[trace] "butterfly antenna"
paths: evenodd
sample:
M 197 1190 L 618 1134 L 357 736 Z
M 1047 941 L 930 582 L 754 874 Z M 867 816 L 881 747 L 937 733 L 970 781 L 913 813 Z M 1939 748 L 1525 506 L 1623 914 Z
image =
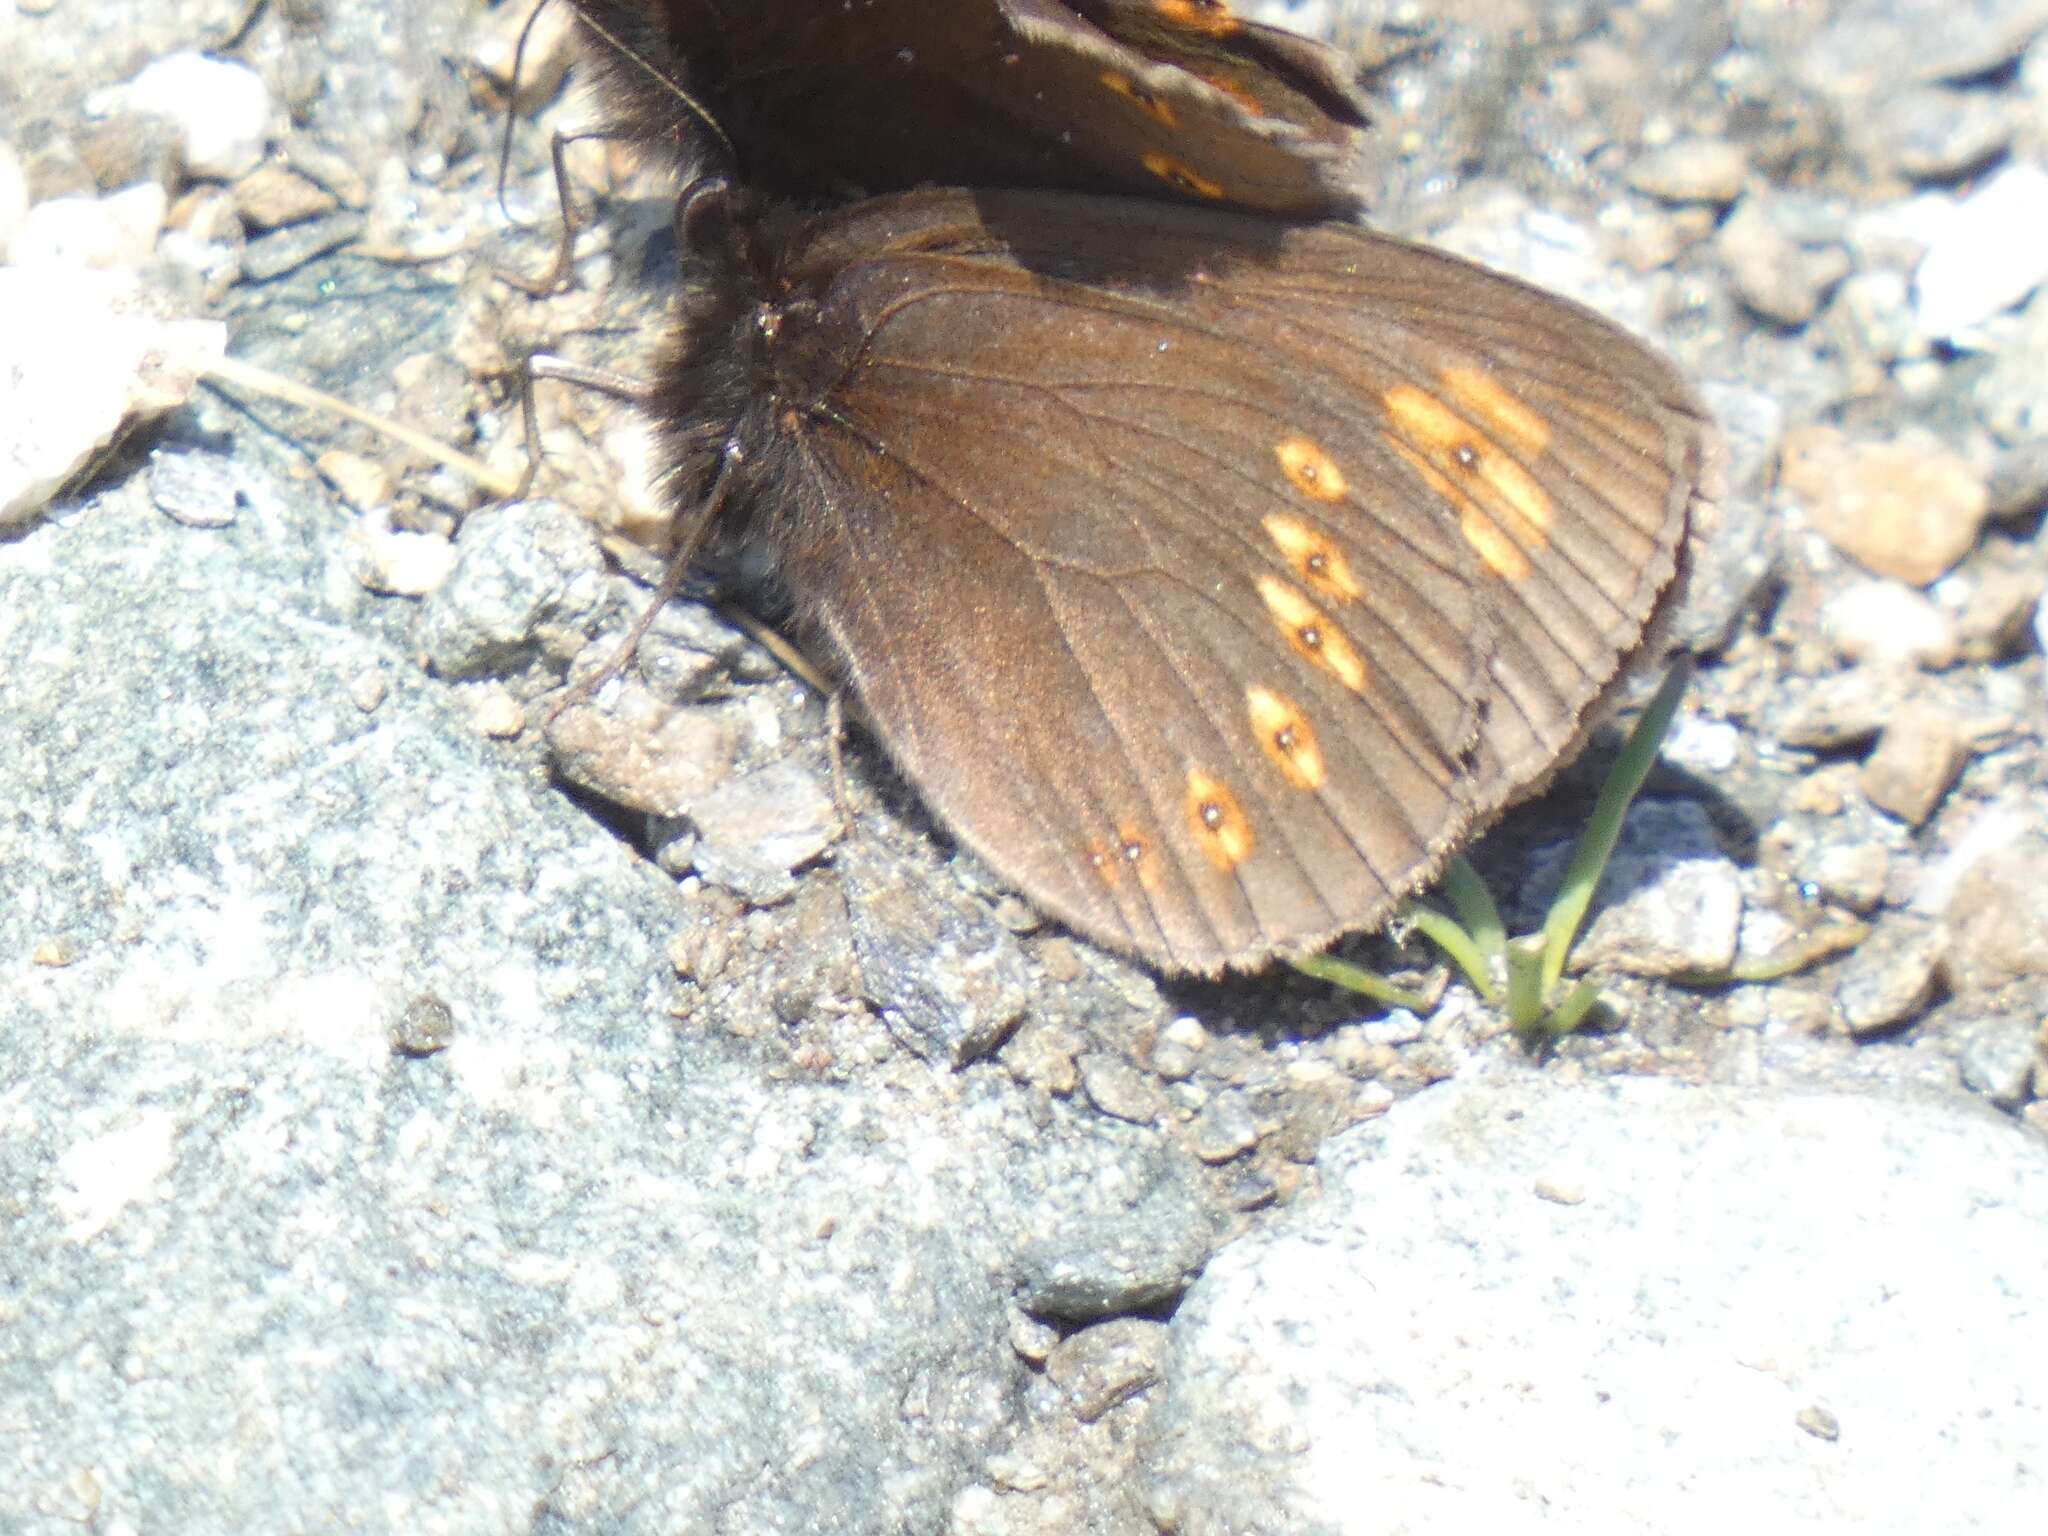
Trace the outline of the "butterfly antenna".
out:
M 508 102 L 502 130 L 496 187 L 496 195 L 501 211 L 510 222 L 512 215 L 505 202 L 505 191 L 509 173 L 509 164 L 512 148 L 519 83 L 524 71 L 524 59 L 532 33 L 549 0 L 538 0 L 522 26 L 517 38 L 511 69 Z
M 729 164 L 736 167 L 740 162 L 733 144 L 710 110 L 669 74 L 660 68 L 611 30 L 601 21 L 579 6 L 578 17 L 588 31 L 602 40 L 618 57 L 645 74 L 678 103 L 716 142 Z

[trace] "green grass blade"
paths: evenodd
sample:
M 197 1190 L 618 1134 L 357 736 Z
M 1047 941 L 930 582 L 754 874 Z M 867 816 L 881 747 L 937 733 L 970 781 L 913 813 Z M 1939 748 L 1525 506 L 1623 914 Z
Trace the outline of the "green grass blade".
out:
M 1486 963 L 1489 972 L 1503 959 L 1506 943 L 1505 926 L 1498 907 L 1470 864 L 1461 854 L 1449 861 L 1444 873 L 1443 887 L 1455 910 L 1466 935 Z
M 1434 943 L 1464 974 L 1477 993 L 1489 1004 L 1498 1004 L 1499 992 L 1492 965 L 1468 931 L 1450 916 L 1429 905 L 1418 902 L 1407 907 L 1404 915 L 1411 925 Z
M 1506 949 L 1507 975 L 1505 1010 L 1512 1027 L 1519 1032 L 1527 1032 L 1538 1026 L 1543 1018 L 1547 991 L 1542 981 L 1544 941 L 1540 935 L 1526 935 L 1508 942 Z
M 1645 782 L 1692 673 L 1690 657 L 1676 658 L 1659 689 L 1643 712 L 1601 790 L 1544 924 L 1541 995 L 1548 998 L 1561 978 L 1568 953 L 1591 902 L 1594 890 L 1618 839 L 1628 806 Z
M 1430 1006 L 1428 1000 L 1397 986 L 1376 973 L 1325 954 L 1289 957 L 1288 963 L 1301 973 L 1360 994 L 1389 1007 L 1404 1008 L 1417 1013 L 1426 1013 Z

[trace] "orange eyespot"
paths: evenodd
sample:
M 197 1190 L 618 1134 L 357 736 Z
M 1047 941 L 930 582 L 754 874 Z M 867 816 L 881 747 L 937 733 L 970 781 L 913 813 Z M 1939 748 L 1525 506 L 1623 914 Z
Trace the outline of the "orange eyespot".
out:
M 1186 807 L 1190 831 L 1212 865 L 1227 874 L 1249 857 L 1255 845 L 1255 836 L 1237 798 L 1224 782 L 1196 770 L 1189 770 L 1186 782 Z
M 1241 29 L 1242 23 L 1232 14 L 1224 0 L 1153 0 L 1154 10 L 1166 21 L 1190 31 L 1213 37 L 1227 36 Z
M 1105 70 L 1099 76 L 1102 83 L 1113 92 L 1130 102 L 1154 120 L 1169 129 L 1177 128 L 1177 120 L 1171 104 L 1146 87 L 1122 74 Z
M 1309 792 L 1319 789 L 1326 780 L 1326 770 L 1315 732 L 1297 703 L 1275 690 L 1254 686 L 1246 692 L 1247 714 L 1253 731 L 1267 757 L 1292 787 Z
M 1388 444 L 1457 512 L 1462 534 L 1487 568 L 1505 580 L 1518 583 L 1530 574 L 1529 554 L 1546 547 L 1554 510 L 1550 497 L 1516 457 L 1455 409 L 1452 403 L 1415 385 L 1398 385 L 1382 397 L 1393 428 Z M 1516 448 L 1531 454 L 1548 436 L 1541 419 L 1483 375 L 1448 369 L 1443 377 L 1455 399 L 1498 430 Z
M 1349 641 L 1305 595 L 1277 578 L 1263 575 L 1255 583 L 1260 596 L 1295 654 L 1328 673 L 1354 693 L 1364 693 L 1367 680 L 1367 666 Z
M 1288 481 L 1305 496 L 1318 502 L 1333 503 L 1344 499 L 1347 488 L 1345 476 L 1335 462 L 1317 445 L 1305 437 L 1285 438 L 1275 445 L 1275 454 Z
M 1363 587 L 1353 574 L 1346 556 L 1330 538 L 1319 530 L 1293 517 L 1273 514 L 1262 519 L 1262 526 L 1281 554 L 1319 597 L 1339 603 L 1355 601 L 1363 595 Z
M 1221 184 L 1200 175 L 1182 162 L 1157 152 L 1147 152 L 1142 157 L 1142 163 L 1149 172 L 1183 192 L 1213 201 L 1225 197 L 1225 189 Z

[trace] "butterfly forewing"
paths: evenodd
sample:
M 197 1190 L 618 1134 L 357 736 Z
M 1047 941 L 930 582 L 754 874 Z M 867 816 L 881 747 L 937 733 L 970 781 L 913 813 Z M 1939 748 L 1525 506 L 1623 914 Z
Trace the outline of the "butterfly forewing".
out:
M 1527 787 L 1602 694 L 1670 585 L 1705 433 L 1669 368 L 1592 314 L 1452 258 L 1337 226 L 1285 228 L 1252 217 L 1085 195 L 932 192 L 867 202 L 817 220 L 778 275 L 784 308 L 764 362 L 782 409 L 747 452 L 780 472 L 757 486 L 747 514 L 783 551 L 786 582 L 853 684 L 876 732 L 950 826 L 1046 907 L 1089 935 L 1176 968 L 1214 972 L 1374 922 L 1433 872 L 1452 843 Z
M 808 199 L 937 183 L 1083 188 L 1314 216 L 1356 207 L 1349 175 L 1365 111 L 1356 82 L 1332 51 L 1290 33 L 1239 23 L 1222 5 L 1095 0 L 1078 8 L 1058 0 L 803 0 L 574 0 L 608 84 L 615 132 L 654 143 L 697 134 L 685 95 L 714 118 L 737 152 L 736 170 L 757 190 Z

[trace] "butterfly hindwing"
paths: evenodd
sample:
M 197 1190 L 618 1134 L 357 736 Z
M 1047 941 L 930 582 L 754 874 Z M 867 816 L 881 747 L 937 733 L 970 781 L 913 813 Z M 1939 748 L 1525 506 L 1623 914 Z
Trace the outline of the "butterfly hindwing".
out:
M 1081 932 L 1180 969 L 1215 971 L 1376 921 L 1435 870 L 1451 845 L 1531 783 L 1537 744 L 1574 735 L 1671 586 L 1706 431 L 1672 369 L 1591 313 L 1453 258 L 1342 226 L 1280 226 L 1249 216 L 1083 195 L 926 191 L 819 216 L 770 281 L 783 315 L 762 363 L 781 410 L 756 419 L 767 441 L 741 446 L 777 473 L 754 487 L 747 514 L 781 551 L 784 578 L 888 749 L 957 834 Z

